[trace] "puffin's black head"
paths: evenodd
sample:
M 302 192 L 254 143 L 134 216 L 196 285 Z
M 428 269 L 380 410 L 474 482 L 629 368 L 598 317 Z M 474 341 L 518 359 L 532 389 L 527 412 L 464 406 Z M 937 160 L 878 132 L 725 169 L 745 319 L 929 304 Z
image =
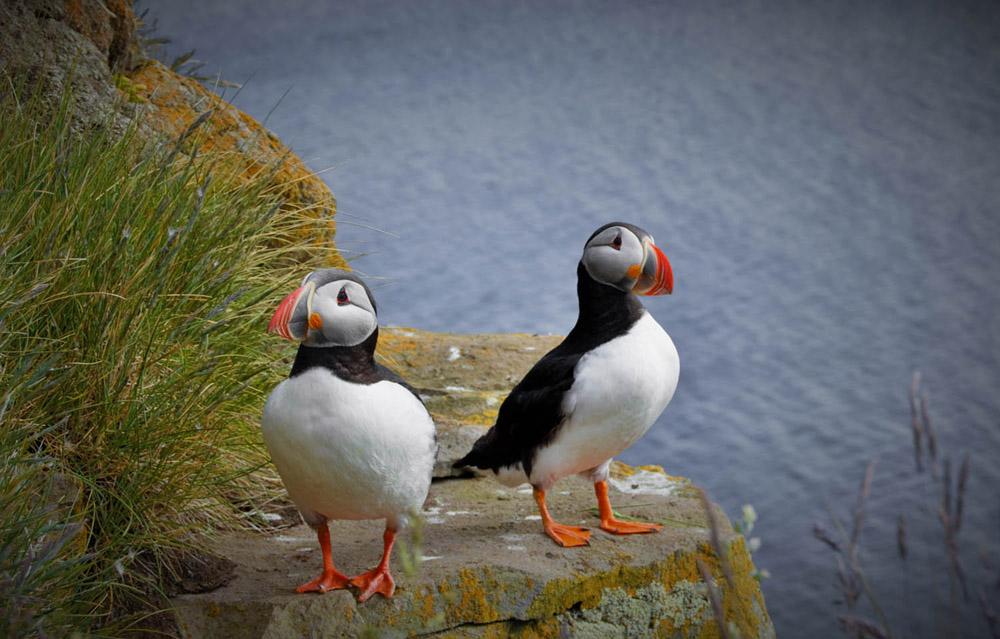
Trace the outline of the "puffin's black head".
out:
M 654 243 L 652 236 L 643 229 L 627 223 L 614 222 L 605 225 L 596 230 L 588 240 L 584 250 L 581 262 L 591 278 L 597 282 L 611 286 L 623 291 L 644 295 L 659 295 L 672 293 L 673 279 L 671 266 L 666 256 Z
M 378 328 L 377 311 L 371 291 L 363 281 L 351 272 L 338 269 L 323 269 L 312 272 L 305 277 L 300 287 L 283 300 L 269 323 L 268 332 L 314 347 L 339 346 L 353 346 L 363 342 Z

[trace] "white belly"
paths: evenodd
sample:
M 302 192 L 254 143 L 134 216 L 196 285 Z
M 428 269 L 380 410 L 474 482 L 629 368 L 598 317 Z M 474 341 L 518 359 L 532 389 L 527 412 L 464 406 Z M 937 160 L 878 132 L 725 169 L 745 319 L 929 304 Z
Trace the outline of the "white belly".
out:
M 629 447 L 647 431 L 666 407 L 675 392 L 679 375 L 679 355 L 670 337 L 648 312 L 644 314 L 628 332 L 602 345 L 582 357 L 576 366 L 573 386 L 564 398 L 563 409 L 566 419 L 552 443 L 539 451 L 533 464 L 530 482 L 537 485 L 549 486 L 562 477 L 594 469 Z
M 428 493 L 435 453 L 433 422 L 421 402 L 402 386 L 388 381 L 367 385 L 342 381 L 323 368 L 313 368 L 278 385 L 266 402 L 262 422 L 264 439 L 289 495 L 306 517 L 313 513 L 332 519 L 365 519 L 386 518 L 395 521 L 412 511 L 419 511 Z

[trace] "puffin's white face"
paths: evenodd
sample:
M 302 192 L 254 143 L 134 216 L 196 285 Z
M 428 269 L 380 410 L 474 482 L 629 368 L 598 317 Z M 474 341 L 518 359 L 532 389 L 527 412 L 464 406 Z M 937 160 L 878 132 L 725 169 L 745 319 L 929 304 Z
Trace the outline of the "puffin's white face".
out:
M 313 347 L 339 346 L 353 346 L 365 341 L 377 327 L 377 317 L 374 302 L 367 288 L 349 272 L 336 269 L 323 269 L 312 273 L 305 277 L 301 286 L 282 301 L 269 324 L 268 331 Z
M 588 273 L 595 281 L 612 286 L 626 292 L 631 292 L 642 295 L 659 295 L 672 293 L 673 284 L 672 270 L 669 261 L 646 231 L 632 225 L 623 223 L 612 223 L 598 230 L 587 243 L 581 260 Z

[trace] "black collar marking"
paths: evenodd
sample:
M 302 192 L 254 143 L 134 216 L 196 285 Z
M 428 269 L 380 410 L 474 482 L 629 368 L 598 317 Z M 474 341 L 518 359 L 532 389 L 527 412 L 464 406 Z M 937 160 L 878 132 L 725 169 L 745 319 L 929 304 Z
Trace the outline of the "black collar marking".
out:
M 378 327 L 365 341 L 353 346 L 339 346 L 313 347 L 300 345 L 289 376 L 293 378 L 315 367 L 325 368 L 338 378 L 353 383 L 368 385 L 383 381 L 389 381 L 402 385 L 419 398 L 417 392 L 392 370 L 375 362 L 374 355 L 378 337 Z
M 575 368 L 581 357 L 598 346 L 624 334 L 641 318 L 645 310 L 635 295 L 595 281 L 580 262 L 577 269 L 578 281 L 579 315 L 576 324 L 564 341 L 542 358 L 513 389 L 500 408 L 496 424 L 478 441 L 464 458 L 455 463 L 455 467 L 472 466 L 496 471 L 501 467 L 520 463 L 528 477 L 538 450 L 552 441 L 565 418 L 562 410 L 563 396 L 573 385 Z

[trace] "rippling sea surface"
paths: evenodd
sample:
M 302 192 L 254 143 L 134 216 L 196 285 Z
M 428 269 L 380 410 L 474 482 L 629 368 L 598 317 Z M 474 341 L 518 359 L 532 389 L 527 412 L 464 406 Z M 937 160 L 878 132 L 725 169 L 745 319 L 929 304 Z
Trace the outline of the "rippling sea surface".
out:
M 585 239 L 599 224 L 620 218 L 649 229 L 674 264 L 675 295 L 644 301 L 679 346 L 683 371 L 675 399 L 642 443 L 622 456 L 630 463 L 657 463 L 706 487 L 733 517 L 749 502 L 761 516 L 754 533 L 764 540 L 755 561 L 773 575 L 762 584 L 779 636 L 816 637 L 838 635 L 834 559 L 810 532 L 832 510 L 847 519 L 867 461 L 877 460 L 861 556 L 898 636 L 938 636 L 950 625 L 947 570 L 936 509 L 941 492 L 914 470 L 906 392 L 914 369 L 922 370 L 940 448 L 955 460 L 971 451 L 971 475 L 960 542 L 971 586 L 1000 601 L 987 576 L 1000 562 L 1000 9 L 996 3 L 600 2 L 318 2 L 229 3 L 188 0 L 151 6 L 161 32 L 174 38 L 166 56 L 194 48 L 212 71 L 245 85 L 234 101 L 277 133 L 328 181 L 339 202 L 337 242 L 375 285 L 383 322 L 441 331 L 516 331 L 566 333 L 575 320 L 575 267 Z M 958 619 L 965 637 L 987 632 L 977 606 L 968 606 Z M 903 564 L 896 556 L 896 521 L 901 513 L 909 524 L 910 558 Z

